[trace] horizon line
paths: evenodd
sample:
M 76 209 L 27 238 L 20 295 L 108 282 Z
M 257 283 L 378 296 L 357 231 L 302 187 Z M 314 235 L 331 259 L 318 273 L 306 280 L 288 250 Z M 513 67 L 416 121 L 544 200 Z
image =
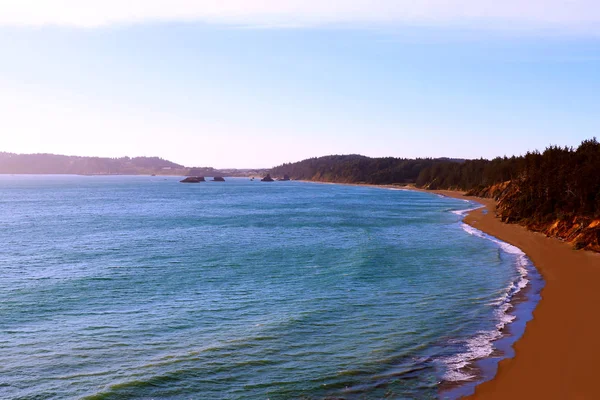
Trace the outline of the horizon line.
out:
M 145 155 L 132 156 L 128 155 L 110 157 L 112 156 L 83 155 L 63 154 L 47 152 L 22 153 L 7 151 L 0 151 L 0 155 L 4 154 L 20 156 L 56 156 L 63 157 L 86 158 L 115 159 L 119 159 L 128 158 L 132 159 L 139 158 L 156 158 L 179 165 L 186 169 L 199 168 L 211 168 L 217 170 L 268 170 L 286 164 L 292 164 L 301 162 L 307 160 L 329 157 L 344 156 L 357 156 L 372 159 L 392 158 L 402 160 L 424 160 L 428 159 L 437 160 L 453 160 L 462 161 L 485 160 L 490 161 L 497 158 L 505 158 L 520 157 L 532 152 L 541 152 L 537 149 L 518 155 L 514 154 L 510 156 L 504 155 L 491 158 L 482 157 L 472 158 L 441 156 L 436 157 L 432 156 L 428 157 L 407 157 L 389 156 L 375 157 L 357 153 L 337 154 L 329 154 L 318 156 L 307 157 L 300 160 L 283 162 L 274 166 L 268 167 L 224 167 L 202 166 L 190 166 L 156 155 L 151 156 Z M 550 147 L 555 145 L 550 144 L 545 147 Z M 569 148 L 568 145 L 563 147 Z

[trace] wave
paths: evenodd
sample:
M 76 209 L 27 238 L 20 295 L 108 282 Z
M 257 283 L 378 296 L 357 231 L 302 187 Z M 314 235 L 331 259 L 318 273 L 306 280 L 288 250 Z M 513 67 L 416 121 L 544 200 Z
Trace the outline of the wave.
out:
M 443 357 L 438 360 L 443 364 L 445 371 L 443 379 L 449 382 L 469 381 L 477 378 L 477 374 L 473 372 L 472 366 L 474 361 L 491 356 L 495 349 L 493 342 L 503 336 L 504 328 L 517 317 L 508 313 L 513 306 L 511 302 L 515 295 L 523 290 L 529 283 L 527 267 L 531 265 L 530 261 L 524 252 L 515 246 L 511 245 L 466 224 L 461 221 L 461 228 L 469 234 L 495 243 L 503 252 L 516 256 L 516 269 L 519 276 L 503 291 L 501 296 L 490 304 L 498 307 L 495 311 L 496 329 L 488 331 L 480 331 L 474 336 L 462 342 L 467 350 L 451 356 Z M 468 213 L 485 206 L 479 206 L 471 209 L 450 211 L 455 214 L 463 217 Z
M 467 209 L 455 210 L 449 211 L 452 213 L 459 216 L 464 217 L 469 213 L 471 212 L 479 209 L 484 207 L 486 206 L 480 205 L 475 207 Z M 465 201 L 472 204 L 472 202 L 468 200 L 462 200 Z M 485 235 L 482 231 L 481 233 Z

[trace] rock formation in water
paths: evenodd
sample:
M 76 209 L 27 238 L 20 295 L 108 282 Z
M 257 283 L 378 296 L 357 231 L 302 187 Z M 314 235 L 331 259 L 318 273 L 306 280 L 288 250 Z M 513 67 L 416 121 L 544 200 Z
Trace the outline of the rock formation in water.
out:
M 202 175 L 201 177 L 195 176 L 189 176 L 191 177 L 187 177 L 179 182 L 184 183 L 196 183 L 205 182 L 205 179 Z
M 262 180 L 261 178 L 261 181 L 266 182 L 272 182 L 274 181 L 270 175 L 271 174 L 267 174 Z

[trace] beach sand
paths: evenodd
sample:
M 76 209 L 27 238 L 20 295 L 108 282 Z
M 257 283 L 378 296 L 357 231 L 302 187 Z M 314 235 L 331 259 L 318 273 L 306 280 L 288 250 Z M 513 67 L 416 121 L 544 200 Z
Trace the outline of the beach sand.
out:
M 477 201 L 487 207 L 469 213 L 465 219 L 466 223 L 501 240 L 516 246 L 525 252 L 545 279 L 545 286 L 541 293 L 542 298 L 533 313 L 533 320 L 529 321 L 524 334 L 514 345 L 515 357 L 500 361 L 497 374 L 495 378 L 476 387 L 475 393 L 467 399 L 600 399 L 600 381 L 596 382 L 600 361 L 600 254 L 587 251 L 576 251 L 568 244 L 542 234 L 529 231 L 522 226 L 502 223 L 495 215 L 495 201 L 463 196 L 460 192 L 448 191 L 434 191 L 446 196 Z M 482 211 L 488 209 L 487 215 Z

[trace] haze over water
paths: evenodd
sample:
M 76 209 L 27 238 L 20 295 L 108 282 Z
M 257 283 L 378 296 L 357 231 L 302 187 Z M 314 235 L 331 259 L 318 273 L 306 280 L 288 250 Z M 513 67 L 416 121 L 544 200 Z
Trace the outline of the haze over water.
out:
M 512 284 L 521 280 L 522 254 L 507 252 L 496 243 L 465 231 L 455 211 L 474 207 L 462 201 L 407 191 L 294 182 L 261 183 L 242 179 L 186 185 L 161 177 L 0 176 L 0 355 L 0 398 L 88 398 L 98 399 L 141 398 L 274 399 L 340 397 L 349 398 L 437 398 L 440 381 L 474 379 L 462 367 L 472 359 L 490 355 L 490 339 L 497 337 L 497 326 L 508 320 L 502 307 Z

